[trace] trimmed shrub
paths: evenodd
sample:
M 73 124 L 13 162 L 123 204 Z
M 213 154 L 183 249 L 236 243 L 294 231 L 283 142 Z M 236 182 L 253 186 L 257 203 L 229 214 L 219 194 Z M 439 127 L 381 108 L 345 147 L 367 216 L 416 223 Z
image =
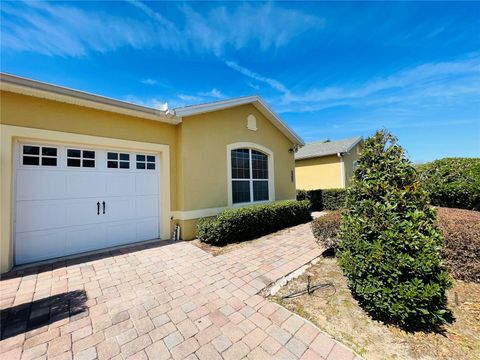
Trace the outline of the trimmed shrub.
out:
M 421 179 L 423 185 L 428 192 L 431 200 L 431 204 L 438 206 L 476 210 L 480 210 L 480 158 L 446 158 L 417 166 Z
M 419 185 L 417 173 L 411 163 L 406 159 L 404 149 L 398 145 L 395 137 L 385 131 L 379 131 L 366 141 L 351 186 L 347 191 L 346 200 L 347 209 L 342 218 L 341 233 L 342 240 L 339 250 L 339 263 L 348 280 L 353 295 L 358 299 L 361 306 L 375 318 L 411 329 L 419 328 L 428 329 L 443 324 L 446 320 L 446 299 L 445 292 L 451 285 L 451 279 L 441 262 L 440 254 L 443 238 L 437 223 L 435 209 L 429 205 L 428 194 Z
M 323 190 L 318 189 L 320 190 L 312 190 L 308 191 L 309 198 L 311 206 L 312 211 L 322 211 L 323 209 Z
M 310 200 L 309 193 L 307 190 L 296 190 L 296 199 L 297 201 Z
M 438 208 L 439 224 L 445 238 L 442 256 L 447 266 L 450 270 L 453 276 L 458 279 L 480 283 L 480 213 L 475 211 L 462 210 L 458 209 Z
M 317 240 L 318 243 L 327 250 L 330 249 L 336 250 L 339 246 L 340 241 L 339 232 L 340 234 L 341 215 L 341 211 L 332 211 L 312 221 L 311 226 L 313 234 Z
M 212 245 L 221 246 L 230 243 L 239 242 L 256 238 L 282 229 L 288 227 L 311 221 L 311 214 L 308 201 L 301 201 L 289 200 L 263 205 L 256 205 L 233 209 L 229 209 L 222 211 L 217 217 L 200 219 L 197 225 L 197 236 L 201 241 Z
M 345 193 L 346 193 L 345 189 L 326 189 L 322 191 L 322 201 L 323 209 L 328 210 L 334 210 L 343 209 L 345 206 Z
M 312 211 L 332 210 L 336 210 L 344 208 L 345 194 L 345 189 L 318 189 L 316 190 L 297 190 L 297 200 L 309 200 L 310 202 Z

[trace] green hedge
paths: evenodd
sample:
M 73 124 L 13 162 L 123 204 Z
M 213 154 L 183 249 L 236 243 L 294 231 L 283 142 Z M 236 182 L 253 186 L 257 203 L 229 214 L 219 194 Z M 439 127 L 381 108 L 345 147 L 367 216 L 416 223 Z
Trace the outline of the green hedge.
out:
M 312 211 L 333 210 L 338 210 L 344 208 L 345 198 L 345 189 L 318 189 L 316 190 L 297 190 L 297 200 L 309 200 L 310 202 Z
M 446 158 L 416 166 L 423 185 L 429 194 L 431 203 L 433 205 L 454 208 L 459 208 L 473 210 L 480 210 L 480 158 Z
M 209 218 L 203 218 L 198 221 L 197 228 L 197 237 L 203 242 L 218 246 L 252 239 L 292 226 L 307 222 L 311 220 L 311 214 L 308 201 L 300 201 L 291 200 L 287 201 L 282 201 L 264 205 L 256 205 L 233 209 L 228 209 L 221 212 L 218 216 Z

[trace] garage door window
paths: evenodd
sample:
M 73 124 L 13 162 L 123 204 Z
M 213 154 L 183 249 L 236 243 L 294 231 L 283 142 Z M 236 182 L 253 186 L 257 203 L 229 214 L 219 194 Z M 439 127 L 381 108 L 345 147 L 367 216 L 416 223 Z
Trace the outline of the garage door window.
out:
M 139 169 L 155 170 L 155 165 L 156 161 L 155 156 L 151 155 L 136 154 L 136 168 Z
M 72 149 L 67 149 L 67 167 L 74 167 L 95 168 L 95 151 L 88 150 Z
M 57 166 L 57 148 L 53 147 L 43 146 L 23 145 L 22 156 L 22 165 L 45 166 Z
M 130 167 L 130 155 L 127 153 L 125 153 L 107 152 L 107 166 L 108 168 L 112 168 L 129 169 Z

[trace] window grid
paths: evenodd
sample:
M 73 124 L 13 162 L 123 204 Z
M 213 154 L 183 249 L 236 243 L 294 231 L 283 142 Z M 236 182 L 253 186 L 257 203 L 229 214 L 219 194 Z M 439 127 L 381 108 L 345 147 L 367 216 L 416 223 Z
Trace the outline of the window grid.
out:
M 107 152 L 107 168 L 124 169 L 130 169 L 130 154 L 126 153 L 111 152 Z
M 231 171 L 232 177 L 232 202 L 234 204 L 269 200 L 268 181 L 268 156 L 261 152 L 250 149 L 236 149 L 231 151 L 232 167 Z
M 136 169 L 145 170 L 143 169 L 150 170 L 155 170 L 156 166 L 156 157 L 153 155 L 137 154 L 136 157 Z
M 78 167 L 91 168 L 95 168 L 95 151 L 91 150 L 83 150 L 79 149 L 67 148 L 67 167 Z
M 57 166 L 57 162 L 58 150 L 56 147 L 47 146 L 31 145 L 22 145 L 22 165 L 43 166 Z

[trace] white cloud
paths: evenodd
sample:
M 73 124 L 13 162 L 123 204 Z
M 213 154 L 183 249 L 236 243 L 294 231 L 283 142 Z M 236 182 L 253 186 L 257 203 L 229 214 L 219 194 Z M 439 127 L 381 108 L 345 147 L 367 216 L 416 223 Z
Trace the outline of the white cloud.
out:
M 215 88 L 213 88 L 213 89 L 207 92 L 200 92 L 198 95 L 203 97 L 219 99 L 223 99 L 226 97 L 222 92 Z
M 267 77 L 263 76 L 244 67 L 239 65 L 233 61 L 226 61 L 225 64 L 229 67 L 238 72 L 252 79 L 265 83 L 274 89 L 286 95 L 290 94 L 290 91 L 280 82 L 272 78 Z
M 186 102 L 198 102 L 202 101 L 202 98 L 198 96 L 185 94 L 178 94 L 177 97 L 182 100 Z
M 192 51 L 203 54 L 212 54 L 220 58 L 228 51 L 236 51 L 252 45 L 262 52 L 286 46 L 293 39 L 307 32 L 322 29 L 324 25 L 324 19 L 295 10 L 284 9 L 272 3 L 262 4 L 231 4 L 227 6 L 217 6 L 206 13 L 200 13 L 185 4 L 177 7 L 180 17 L 174 22 L 167 17 L 152 9 L 149 4 L 132 0 L 128 2 L 136 9 L 129 17 L 118 16 L 102 12 L 85 10 L 75 7 L 75 3 L 20 2 L 10 3 L 3 2 L 0 10 L 2 15 L 2 48 L 17 51 L 30 51 L 52 56 L 65 56 L 80 57 L 92 52 L 103 52 L 113 51 L 126 46 L 134 48 L 160 47 L 164 49 L 183 53 Z
M 158 84 L 158 81 L 154 79 L 148 78 L 144 79 L 143 78 L 140 82 L 147 85 L 154 85 Z
M 151 45 L 151 35 L 150 30 L 144 23 L 132 19 L 116 17 L 101 12 L 87 12 L 70 6 L 43 2 L 26 2 L 9 3 L 3 2 L 0 9 L 2 17 L 1 31 L 2 37 L 2 48 L 18 51 L 29 51 L 52 56 L 66 56 L 79 57 L 87 55 L 90 51 L 99 52 L 106 52 L 115 50 L 123 46 L 129 46 L 134 48 L 147 47 Z
M 140 98 L 134 95 L 128 95 L 124 97 L 124 101 L 146 107 L 153 108 L 163 111 L 167 111 L 169 108 L 168 102 L 163 101 L 157 98 L 143 99 Z

